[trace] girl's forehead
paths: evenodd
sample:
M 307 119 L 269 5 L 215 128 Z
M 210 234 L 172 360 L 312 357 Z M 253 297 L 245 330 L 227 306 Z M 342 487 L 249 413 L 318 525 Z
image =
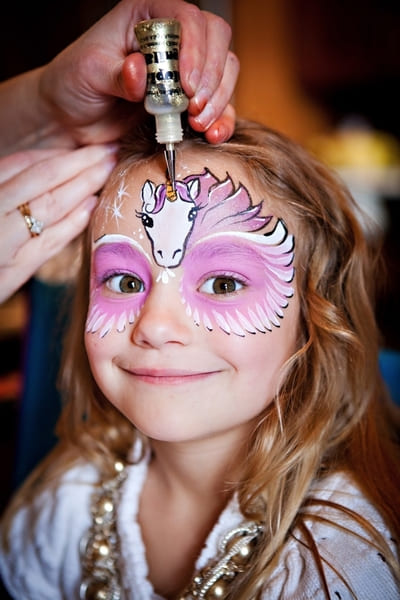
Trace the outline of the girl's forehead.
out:
M 167 186 L 166 166 L 162 156 L 147 162 L 142 162 L 137 165 L 133 164 L 118 166 L 102 194 L 93 221 L 93 236 L 95 240 L 108 233 L 132 234 L 132 228 L 138 229 L 142 226 L 138 215 L 142 212 L 144 204 L 155 201 Z M 190 183 L 190 179 L 197 180 L 204 188 L 205 180 L 212 174 L 214 186 L 229 180 L 235 185 L 241 185 L 245 187 L 250 197 L 257 201 L 263 196 L 263 203 L 266 209 L 269 203 L 267 194 L 255 189 L 254 183 L 239 162 L 233 158 L 205 152 L 197 153 L 177 151 L 176 181 L 185 200 L 190 200 L 190 194 L 194 195 L 195 185 Z M 222 189 L 219 193 L 220 199 L 220 210 L 224 211 L 224 193 Z M 207 195 L 211 192 L 213 185 L 207 188 Z M 187 189 L 183 190 L 183 181 Z

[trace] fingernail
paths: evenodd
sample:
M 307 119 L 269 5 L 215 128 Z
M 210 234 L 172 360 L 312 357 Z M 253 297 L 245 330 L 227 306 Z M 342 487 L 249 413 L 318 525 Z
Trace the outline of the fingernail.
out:
M 112 142 L 105 145 L 105 146 L 107 153 L 111 154 L 115 154 L 119 150 L 120 146 L 119 143 L 115 142 Z
M 204 130 L 208 129 L 215 120 L 215 112 L 214 108 L 210 101 L 205 107 L 203 111 L 194 119 Z
M 200 71 L 197 69 L 193 69 L 188 78 L 188 85 L 191 91 L 192 95 L 194 95 L 195 94 L 200 82 Z
M 84 211 L 90 214 L 92 213 L 98 202 L 98 197 L 96 196 L 89 196 L 82 204 Z
M 227 128 L 223 125 L 222 124 L 218 124 L 218 126 L 213 129 L 213 136 L 215 140 L 215 143 L 222 143 L 228 140 L 230 136 L 229 137 L 229 132 Z
M 209 102 L 211 97 L 211 93 L 209 89 L 203 86 L 196 94 L 191 100 L 192 105 L 196 106 L 196 111 L 198 115 L 203 111 Z
M 104 164 L 106 171 L 110 174 L 113 170 L 118 161 L 118 156 L 114 153 L 113 153 L 104 160 Z
M 97 165 L 97 175 L 99 178 L 99 182 L 102 186 L 109 177 L 113 171 L 118 161 L 117 154 L 112 154 L 110 155 L 106 155 Z

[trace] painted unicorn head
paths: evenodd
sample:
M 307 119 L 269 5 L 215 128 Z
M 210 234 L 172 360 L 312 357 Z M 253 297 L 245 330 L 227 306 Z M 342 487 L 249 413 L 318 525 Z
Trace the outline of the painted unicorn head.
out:
M 187 240 L 193 228 L 198 209 L 195 202 L 200 190 L 199 178 L 195 178 L 188 182 L 176 181 L 176 193 L 169 193 L 168 184 L 161 184 L 156 187 L 154 183 L 149 180 L 145 182 L 141 192 L 142 206 L 142 211 L 137 214 L 141 219 L 147 235 L 151 242 L 154 260 L 161 267 L 177 267 L 183 259 Z

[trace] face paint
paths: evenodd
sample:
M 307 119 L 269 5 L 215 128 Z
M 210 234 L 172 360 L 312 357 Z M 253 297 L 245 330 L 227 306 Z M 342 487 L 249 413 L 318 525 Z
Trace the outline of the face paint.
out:
M 181 182 L 176 182 L 174 194 L 172 194 L 168 183 L 156 186 L 148 179 L 142 189 L 142 211 L 137 214 L 141 219 L 146 232 L 151 242 L 154 260 L 157 264 L 166 268 L 177 267 L 181 262 L 185 253 L 186 241 L 192 230 L 197 212 L 196 208 L 195 199 L 198 193 L 199 183 L 197 179 L 192 179 L 189 183 Z
M 241 183 L 236 188 L 229 174 L 221 181 L 206 168 L 201 174 L 194 174 L 176 182 L 176 192 L 172 195 L 169 183 L 157 185 L 147 179 L 140 192 L 141 210 L 134 210 L 130 205 L 136 201 L 133 194 L 128 193 L 128 183 L 122 178 L 115 198 L 106 200 L 103 209 L 108 218 L 105 231 L 109 231 L 113 222 L 119 231 L 121 219 L 130 230 L 129 237 L 117 234 L 105 235 L 98 240 L 93 263 L 91 302 L 87 325 L 87 332 L 99 332 L 101 337 L 113 328 L 120 332 L 135 321 L 153 283 L 167 283 L 175 276 L 174 269 L 180 267 L 180 293 L 187 313 L 197 325 L 202 325 L 209 330 L 218 328 L 226 333 L 240 336 L 273 330 L 273 326 L 278 327 L 294 290 L 291 284 L 294 276 L 293 259 L 294 240 L 282 220 L 276 219 L 273 227 L 266 231 L 273 218 L 262 214 L 263 202 L 253 205 L 248 190 Z M 163 269 L 154 276 L 154 263 Z M 142 226 L 130 228 L 139 217 Z M 152 258 L 145 250 L 150 242 Z
M 123 180 L 118 189 L 116 197 L 113 198 L 112 202 L 107 202 L 105 210 L 108 217 L 112 219 L 116 224 L 118 228 L 118 226 L 120 219 L 123 219 L 123 209 L 125 201 L 124 198 L 125 197 L 129 198 L 129 195 L 126 190 L 126 186 Z
M 142 210 L 136 214 L 141 219 L 146 232 L 151 242 L 154 260 L 159 265 L 169 269 L 180 265 L 187 247 L 201 237 L 210 231 L 231 230 L 253 231 L 264 227 L 269 221 L 271 217 L 259 217 L 263 203 L 253 206 L 249 195 L 245 187 L 240 185 L 236 190 L 229 175 L 222 183 L 206 169 L 202 174 L 188 177 L 181 181 L 176 181 L 176 197 L 171 195 L 168 183 L 157 186 L 149 180 L 145 182 L 141 192 Z
M 271 220 L 271 216 L 261 216 L 263 202 L 253 206 L 248 190 L 241 184 L 235 187 L 229 174 L 224 181 L 220 181 L 206 169 L 202 175 L 198 176 L 200 183 L 200 191 L 196 200 L 198 207 L 198 214 L 192 234 L 188 242 L 188 248 L 204 236 L 221 231 L 246 232 L 258 231 L 265 227 Z M 190 181 L 193 176 L 185 179 Z
M 113 328 L 120 332 L 125 330 L 128 324 L 132 324 L 137 317 L 151 287 L 151 278 L 150 257 L 146 256 L 142 248 L 131 239 L 124 236 L 114 235 L 105 236 L 99 240 L 93 256 L 91 280 L 91 298 L 89 314 L 87 320 L 86 331 L 94 333 L 99 330 L 101 338 Z
M 263 236 L 232 232 L 212 235 L 198 242 L 186 255 L 184 263 L 184 274 L 181 286 L 181 291 L 187 314 L 192 317 L 197 325 L 203 324 L 207 329 L 212 330 L 217 326 L 225 332 L 243 336 L 247 333 L 265 332 L 280 325 L 279 319 L 283 317 L 283 310 L 288 304 L 288 299 L 295 292 L 290 284 L 294 275 L 294 269 L 292 265 L 294 239 L 288 233 L 282 221 L 278 220 L 273 231 Z

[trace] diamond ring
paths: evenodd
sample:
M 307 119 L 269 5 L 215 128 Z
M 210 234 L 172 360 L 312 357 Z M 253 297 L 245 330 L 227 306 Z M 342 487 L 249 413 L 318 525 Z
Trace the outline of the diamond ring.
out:
M 32 216 L 30 210 L 29 203 L 25 203 L 17 207 L 24 219 L 27 227 L 29 231 L 31 237 L 35 237 L 39 236 L 43 229 L 44 223 Z

